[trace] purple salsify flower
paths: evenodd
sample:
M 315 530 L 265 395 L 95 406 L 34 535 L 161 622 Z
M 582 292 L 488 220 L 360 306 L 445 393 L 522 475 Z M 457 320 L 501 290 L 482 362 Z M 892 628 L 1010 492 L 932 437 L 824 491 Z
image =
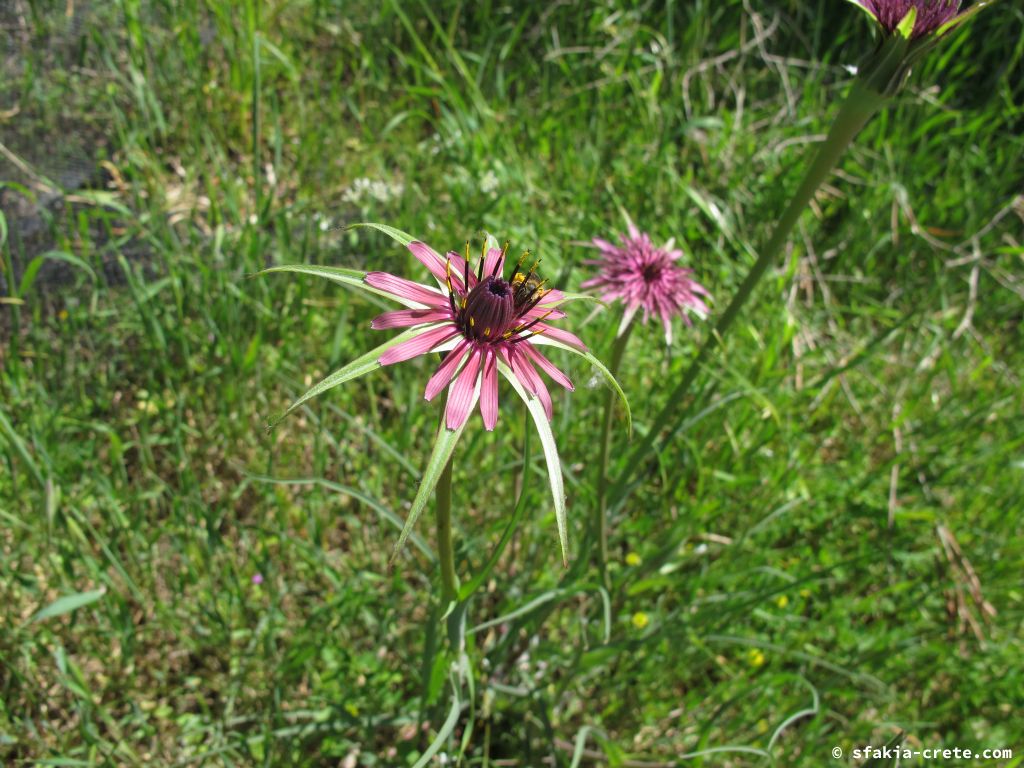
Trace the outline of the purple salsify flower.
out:
M 956 17 L 959 11 L 959 0 L 858 0 L 859 3 L 875 17 L 880 25 L 889 33 L 893 33 L 912 8 L 917 9 L 912 34 L 914 38 L 932 33 L 949 21 Z
M 566 316 L 558 305 L 588 297 L 547 289 L 536 273 L 537 263 L 522 271 L 528 251 L 507 274 L 505 261 L 508 245 L 501 249 L 485 244 L 474 270 L 470 261 L 468 243 L 465 256 L 449 251 L 444 257 L 400 230 L 386 225 L 368 223 L 356 226 L 373 227 L 405 245 L 435 278 L 437 286 L 419 284 L 393 274 L 314 265 L 283 265 L 269 268 L 263 273 L 290 272 L 320 276 L 342 285 L 392 299 L 406 308 L 381 314 L 371 322 L 374 329 L 403 328 L 400 334 L 328 375 L 295 401 L 274 423 L 319 394 L 378 369 L 433 352 L 446 354 L 424 389 L 427 401 L 448 389 L 443 428 L 438 428 L 424 474 L 392 555 L 393 560 L 405 543 L 451 457 L 470 415 L 478 401 L 486 430 L 493 430 L 498 420 L 498 374 L 504 376 L 524 403 L 537 429 L 547 467 L 563 560 L 567 564 L 568 553 L 565 491 L 560 460 L 551 427 L 552 400 L 539 370 L 568 390 L 574 389 L 568 377 L 538 351 L 540 346 L 554 347 L 584 358 L 603 375 L 622 402 L 628 429 L 632 423 L 627 398 L 612 375 L 575 335 L 546 322 Z
M 988 3 L 984 0 L 975 3 L 969 10 L 961 11 L 961 0 L 851 0 L 874 18 L 887 34 L 895 34 L 910 12 L 914 12 L 914 23 L 909 35 L 911 40 L 947 31 Z
M 879 43 L 858 65 L 858 75 L 865 94 L 874 94 L 887 98 L 896 94 L 905 82 L 913 65 L 938 44 L 940 40 L 995 0 L 976 0 L 966 9 L 961 9 L 961 0 L 848 0 L 867 14 L 882 32 Z
M 464 425 L 478 397 L 485 428 L 493 431 L 498 419 L 498 368 L 500 364 L 526 391 L 540 400 L 549 421 L 552 416 L 552 400 L 538 368 L 566 389 L 573 390 L 572 382 L 537 349 L 539 335 L 584 351 L 587 347 L 573 334 L 544 322 L 565 316 L 554 305 L 565 299 L 561 292 L 545 288 L 535 273 L 537 262 L 525 272 L 520 270 L 530 253 L 526 251 L 506 277 L 505 262 L 508 243 L 501 249 L 484 247 L 475 270 L 471 268 L 468 242 L 464 257 L 451 250 L 443 257 L 423 242 L 413 241 L 407 247 L 438 281 L 438 288 L 415 283 L 385 272 L 369 272 L 364 282 L 409 308 L 385 313 L 372 320 L 373 329 L 416 327 L 420 332 L 383 352 L 377 360 L 383 365 L 392 365 L 435 351 L 447 354 L 425 387 L 425 399 L 431 400 L 448 387 L 449 392 L 445 416 L 447 429 L 456 430 Z
M 628 235 L 619 237 L 621 245 L 615 245 L 600 238 L 594 238 L 593 243 L 601 252 L 601 257 L 585 262 L 599 267 L 599 275 L 582 283 L 581 287 L 596 289 L 605 301 L 621 300 L 626 307 L 619 330 L 620 334 L 628 327 L 637 312 L 642 309 L 644 323 L 654 314 L 660 318 L 664 328 L 667 344 L 672 342 L 672 317 L 681 316 L 688 325 L 692 324 L 687 313 L 693 313 L 704 319 L 711 312 L 702 297 L 710 298 L 708 291 L 692 278 L 693 270 L 679 265 L 678 261 L 683 255 L 683 251 L 675 248 L 672 239 L 661 249 L 654 245 L 648 234 L 640 232 L 634 224 L 627 219 Z

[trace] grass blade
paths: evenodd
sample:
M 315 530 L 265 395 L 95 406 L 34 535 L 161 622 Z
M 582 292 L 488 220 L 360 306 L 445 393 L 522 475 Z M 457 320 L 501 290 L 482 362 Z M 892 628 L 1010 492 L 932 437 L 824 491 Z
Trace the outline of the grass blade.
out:
M 98 600 L 106 594 L 106 587 L 95 590 L 71 594 L 59 598 L 35 614 L 30 621 L 34 623 L 65 614 L 86 606 Z

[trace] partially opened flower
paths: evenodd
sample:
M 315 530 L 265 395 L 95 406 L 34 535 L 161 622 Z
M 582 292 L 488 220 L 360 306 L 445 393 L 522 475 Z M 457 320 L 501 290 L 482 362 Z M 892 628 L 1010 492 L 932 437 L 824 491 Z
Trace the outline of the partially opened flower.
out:
M 882 38 L 876 50 L 867 55 L 858 67 L 860 78 L 871 90 L 884 97 L 892 96 L 902 85 L 915 62 L 937 44 L 939 40 L 995 0 L 978 0 L 966 8 L 961 8 L 961 0 L 848 0 L 873 18 L 882 34 Z
M 693 278 L 693 270 L 679 264 L 684 252 L 674 247 L 674 240 L 670 240 L 662 247 L 655 246 L 647 233 L 640 232 L 634 224 L 627 219 L 628 235 L 619 237 L 620 245 L 615 245 L 601 238 L 594 238 L 593 243 L 600 251 L 600 257 L 586 262 L 599 267 L 599 275 L 582 283 L 582 287 L 595 289 L 607 301 L 621 300 L 626 307 L 619 330 L 620 336 L 633 320 L 636 313 L 642 309 L 644 323 L 653 315 L 661 319 L 667 343 L 671 343 L 673 318 L 681 316 L 688 326 L 692 324 L 688 314 L 693 313 L 702 319 L 706 318 L 710 310 L 702 297 L 710 298 L 708 291 Z
M 959 20 L 966 14 L 960 10 L 960 0 L 851 0 L 870 14 L 878 23 L 886 34 L 896 34 L 900 26 L 913 10 L 910 28 L 910 37 L 914 39 L 949 29 L 951 22 Z M 972 8 L 972 13 L 978 9 Z
M 396 301 L 406 308 L 380 314 L 370 325 L 376 329 L 404 329 L 401 333 L 320 381 L 289 407 L 282 417 L 325 390 L 385 366 L 396 364 L 434 352 L 445 355 L 425 385 L 424 398 L 429 401 L 447 389 L 445 412 L 424 475 L 394 553 L 402 547 L 439 479 L 474 408 L 479 405 L 485 429 L 493 430 L 498 422 L 499 372 L 527 405 L 543 444 L 564 560 L 567 537 L 564 490 L 560 462 L 551 429 L 552 399 L 540 371 L 568 390 L 574 389 L 568 377 L 537 349 L 541 346 L 558 348 L 585 358 L 604 375 L 626 405 L 627 424 L 630 414 L 624 396 L 614 378 L 575 335 L 549 323 L 566 315 L 558 306 L 583 297 L 551 289 L 536 273 L 539 261 L 526 268 L 527 252 L 510 271 L 506 267 L 507 248 L 486 241 L 474 266 L 467 246 L 464 256 L 450 250 L 445 256 L 397 229 L 380 224 L 365 224 L 404 244 L 432 275 L 437 285 L 425 285 L 388 273 L 305 265 L 290 265 L 271 268 L 265 272 L 294 272 L 313 274 Z
M 482 250 L 475 269 L 471 268 L 468 242 L 463 257 L 451 250 L 443 257 L 423 242 L 413 241 L 407 247 L 427 268 L 438 282 L 439 288 L 413 283 L 385 272 L 369 272 L 364 282 L 410 308 L 385 313 L 372 320 L 373 329 L 416 327 L 418 333 L 382 353 L 378 360 L 383 366 L 401 362 L 432 352 L 448 352 L 425 387 L 425 399 L 431 400 L 451 385 L 446 408 L 446 425 L 451 431 L 463 427 L 478 396 L 485 429 L 493 431 L 498 419 L 498 367 L 541 402 L 548 420 L 552 417 L 552 400 L 538 368 L 567 390 L 574 389 L 569 379 L 536 348 L 550 338 L 584 352 L 587 347 L 575 335 L 545 322 L 566 316 L 557 306 L 565 298 L 563 293 L 549 288 L 536 274 L 537 261 L 527 270 L 522 269 L 530 254 L 526 251 L 506 276 L 506 257 L 508 246 Z

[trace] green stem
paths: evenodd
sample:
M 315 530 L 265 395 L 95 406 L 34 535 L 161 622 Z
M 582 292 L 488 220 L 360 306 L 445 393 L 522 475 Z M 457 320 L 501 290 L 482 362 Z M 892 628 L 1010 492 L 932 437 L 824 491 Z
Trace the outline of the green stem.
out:
M 458 581 L 455 569 L 451 522 L 451 503 L 452 463 L 450 459 L 441 474 L 435 490 L 436 507 L 435 512 L 436 520 L 438 556 L 441 568 L 442 594 L 442 611 L 446 611 L 450 605 L 458 599 Z
M 608 471 L 612 438 L 611 426 L 616 397 L 612 389 L 608 388 L 605 397 L 600 447 L 598 491 L 598 503 L 594 511 L 593 529 L 596 533 L 598 541 L 598 563 L 601 579 L 606 588 L 610 586 L 607 569 L 608 565 L 608 496 L 609 482 Z M 609 369 L 613 377 L 617 378 L 626 346 L 635 322 L 631 320 L 626 327 L 617 337 L 613 346 Z
M 650 430 L 631 450 L 626 466 L 615 485 L 615 497 L 622 497 L 630 474 L 642 466 L 640 459 L 653 448 L 661 433 L 660 426 L 676 424 L 676 412 L 684 405 L 687 394 L 704 362 L 721 341 L 769 267 L 776 261 L 799 217 L 817 190 L 828 177 L 843 153 L 858 133 L 886 100 L 883 95 L 857 81 L 841 107 L 825 140 L 819 148 L 800 185 L 776 225 L 775 229 L 731 301 L 717 322 L 655 419 Z

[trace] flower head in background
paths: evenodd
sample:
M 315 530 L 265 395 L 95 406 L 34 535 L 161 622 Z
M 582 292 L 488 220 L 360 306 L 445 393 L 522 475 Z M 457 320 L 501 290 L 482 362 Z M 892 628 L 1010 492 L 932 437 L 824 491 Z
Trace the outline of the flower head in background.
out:
M 582 287 L 594 289 L 607 301 L 621 300 L 626 306 L 619 333 L 623 333 L 639 310 L 643 309 L 643 319 L 646 324 L 651 315 L 659 316 L 664 327 L 667 343 L 672 343 L 672 317 L 681 316 L 688 326 L 692 324 L 689 316 L 691 312 L 702 319 L 706 318 L 710 310 L 702 297 L 710 298 L 708 291 L 692 278 L 693 270 L 682 266 L 678 263 L 684 252 L 675 248 L 673 239 L 660 248 L 654 245 L 648 234 L 640 232 L 632 222 L 627 219 L 628 235 L 619 237 L 620 246 L 595 237 L 592 242 L 601 252 L 600 257 L 586 262 L 599 267 L 599 275 L 582 283 Z
M 913 26 L 910 34 L 911 38 L 917 38 L 934 33 L 960 15 L 960 0 L 853 0 L 870 14 L 888 35 L 895 34 L 903 21 L 913 8 L 914 13 Z
M 858 66 L 859 79 L 872 91 L 884 97 L 889 97 L 895 94 L 903 84 L 912 66 L 944 37 L 994 0 L 978 0 L 965 9 L 961 8 L 961 0 L 849 0 L 872 18 L 882 32 L 880 43 L 874 51 L 869 53 Z
M 448 429 L 454 430 L 463 427 L 478 397 L 485 428 L 493 431 L 498 417 L 498 363 L 516 379 L 522 388 L 541 401 L 549 421 L 552 415 L 552 400 L 538 368 L 566 389 L 573 390 L 572 382 L 537 349 L 540 335 L 586 351 L 585 345 L 574 335 L 545 322 L 565 316 L 555 305 L 565 298 L 561 292 L 550 289 L 536 275 L 537 262 L 526 271 L 522 269 L 530 253 L 525 252 L 511 271 L 506 270 L 507 242 L 502 249 L 484 247 L 473 270 L 467 242 L 464 256 L 450 251 L 443 257 L 424 243 L 414 240 L 407 247 L 438 281 L 438 289 L 382 272 L 368 272 L 364 282 L 410 308 L 383 313 L 371 322 L 374 329 L 416 327 L 414 336 L 385 351 L 378 360 L 383 365 L 392 365 L 432 352 L 448 353 L 425 387 L 425 398 L 430 401 L 450 386 L 445 418 Z

